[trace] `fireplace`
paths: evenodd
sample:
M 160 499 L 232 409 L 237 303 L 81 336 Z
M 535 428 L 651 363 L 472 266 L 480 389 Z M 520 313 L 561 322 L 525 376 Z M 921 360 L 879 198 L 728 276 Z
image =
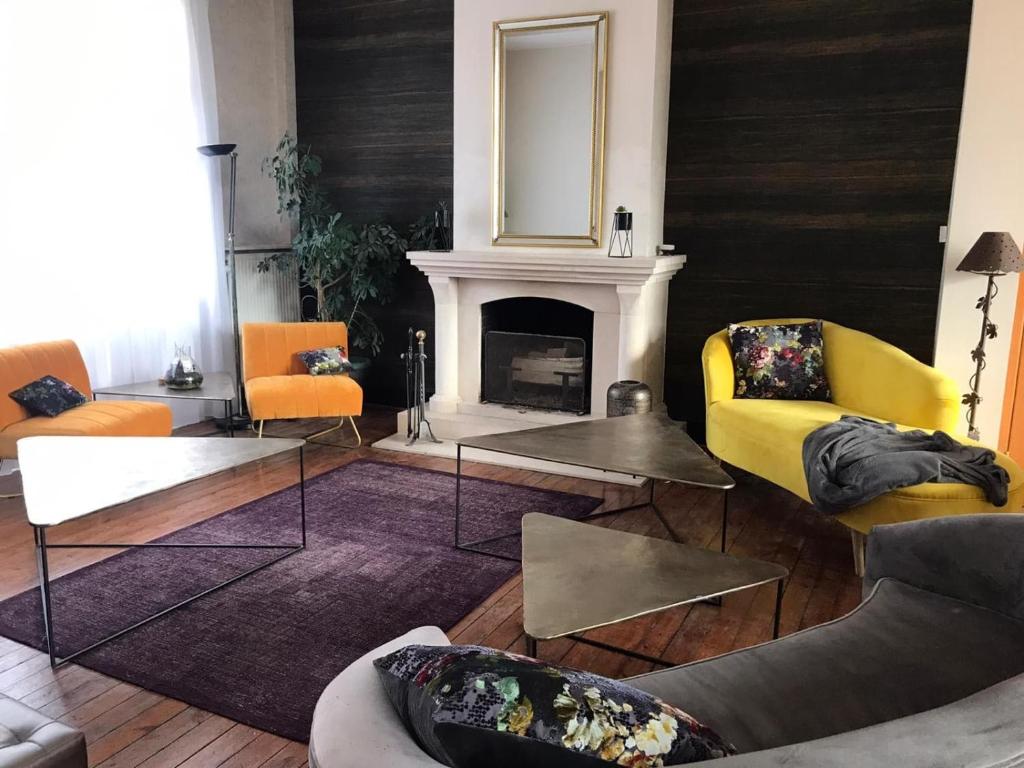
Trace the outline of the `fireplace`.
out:
M 516 297 L 487 302 L 481 305 L 481 383 L 480 402 L 502 404 L 526 408 L 582 414 L 589 413 L 592 363 L 593 312 L 576 304 L 555 299 L 532 297 Z
M 661 405 L 669 279 L 684 265 L 683 256 L 612 258 L 586 253 L 518 249 L 483 251 L 409 251 L 408 259 L 427 275 L 434 298 L 434 372 L 436 389 L 429 403 L 430 414 L 442 427 L 441 438 L 508 429 L 507 422 L 513 421 L 525 424 L 557 423 L 579 418 L 575 415 L 480 402 L 483 391 L 483 346 L 487 330 L 581 338 L 585 341 L 586 374 L 589 380 L 586 409 L 591 417 L 604 416 L 606 390 L 615 381 L 632 378 L 649 384 L 655 409 Z M 556 323 L 542 310 L 545 306 L 557 308 L 561 316 Z M 553 303 L 520 303 L 528 299 L 546 299 Z M 573 324 L 572 316 L 581 322 L 582 329 Z

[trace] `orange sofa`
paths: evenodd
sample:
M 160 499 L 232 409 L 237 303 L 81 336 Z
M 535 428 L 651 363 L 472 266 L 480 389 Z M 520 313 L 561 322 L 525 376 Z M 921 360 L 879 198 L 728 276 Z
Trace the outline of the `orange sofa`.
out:
M 79 349 L 73 341 L 65 340 L 0 349 L 0 460 L 17 458 L 16 441 L 23 437 L 47 435 L 126 436 L 170 436 L 172 429 L 172 413 L 167 405 L 158 403 L 115 400 L 94 401 L 87 371 Z M 51 375 L 72 384 L 91 401 L 53 417 L 34 416 L 7 395 L 44 375 Z
M 261 436 L 265 419 L 338 418 L 340 423 L 327 432 L 338 428 L 348 419 L 359 438 L 354 418 L 362 413 L 363 393 L 358 383 L 346 374 L 311 376 L 298 356 L 299 352 L 330 346 L 341 346 L 347 349 L 348 341 L 346 324 L 339 322 L 298 322 L 294 323 L 244 323 L 241 330 L 243 365 L 246 398 L 250 415 Z

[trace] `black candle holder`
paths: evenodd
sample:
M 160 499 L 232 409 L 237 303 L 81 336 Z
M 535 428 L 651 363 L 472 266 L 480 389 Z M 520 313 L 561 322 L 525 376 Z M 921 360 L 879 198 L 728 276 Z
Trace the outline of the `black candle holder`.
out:
M 633 213 L 626 210 L 623 206 L 619 206 L 613 214 L 612 230 L 609 241 L 608 257 L 616 258 L 631 258 L 633 254 Z

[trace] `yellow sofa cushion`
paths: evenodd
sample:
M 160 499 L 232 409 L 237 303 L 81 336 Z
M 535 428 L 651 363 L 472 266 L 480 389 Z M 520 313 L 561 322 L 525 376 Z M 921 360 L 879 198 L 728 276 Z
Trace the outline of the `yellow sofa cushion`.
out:
M 875 416 L 831 403 L 775 400 L 725 399 L 712 403 L 708 408 L 707 443 L 711 453 L 726 462 L 764 478 L 810 501 L 802 460 L 803 439 L 814 429 L 837 420 L 843 415 Z M 953 483 L 925 483 L 893 491 L 836 517 L 851 528 L 867 533 L 873 525 L 948 515 L 981 513 L 994 511 L 980 488 L 972 485 Z M 1003 511 L 1018 511 L 1024 501 L 1024 471 L 1007 456 L 997 453 L 997 463 L 1009 472 L 1009 501 Z M 901 429 L 917 428 L 898 424 Z
M 0 431 L 0 457 L 16 458 L 16 441 L 23 437 L 38 436 L 169 436 L 172 431 L 172 413 L 169 407 L 161 403 L 132 401 L 105 400 L 91 401 L 62 413 L 55 417 L 37 416 L 18 421 Z
M 252 420 L 357 416 L 361 415 L 363 397 L 361 386 L 347 375 L 315 376 L 300 374 L 296 375 L 277 375 L 254 378 L 246 381 L 246 395 Z

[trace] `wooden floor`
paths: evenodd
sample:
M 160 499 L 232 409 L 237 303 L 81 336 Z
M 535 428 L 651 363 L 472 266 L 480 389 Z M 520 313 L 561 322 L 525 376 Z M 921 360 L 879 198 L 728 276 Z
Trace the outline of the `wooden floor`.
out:
M 0 691 L 84 731 L 89 745 L 90 765 L 106 768 L 248 767 L 286 768 L 306 765 L 306 747 L 71 664 L 52 672 L 44 654 L 0 637 Z M 730 500 L 729 552 L 778 562 L 792 570 L 784 595 L 781 628 L 783 635 L 830 620 L 849 611 L 859 602 L 860 584 L 854 575 L 848 536 L 842 528 L 787 493 L 744 474 Z M 51 541 L 85 541 L 102 527 L 104 536 L 146 541 L 260 497 L 297 481 L 294 457 L 281 457 L 218 475 L 57 529 Z M 769 640 L 775 588 L 771 585 L 727 596 L 721 607 L 703 604 L 673 610 L 593 632 L 591 637 L 682 663 Z M 454 641 L 524 651 L 521 576 L 506 583 L 448 633 Z M 32 538 L 20 500 L 0 500 L 0 599 L 37 586 Z M 690 543 L 717 548 L 720 534 L 721 496 L 715 492 L 676 486 L 659 487 L 659 503 L 676 530 Z M 605 497 L 610 509 L 647 491 L 497 466 L 465 463 L 466 473 L 511 482 Z M 647 671 L 647 664 L 567 640 L 540 643 L 540 657 L 619 678 Z M 363 457 L 434 469 L 454 470 L 453 461 L 363 448 L 354 450 L 312 445 L 307 451 L 307 471 L 310 477 Z M 602 519 L 600 524 L 654 536 L 667 536 L 652 512 L 642 510 Z M 110 555 L 110 551 L 56 550 L 51 562 L 55 577 Z M 376 407 L 360 419 L 365 445 L 394 431 L 394 412 Z M 303 436 L 326 425 L 308 422 L 267 425 L 277 435 Z M 179 431 L 183 435 L 210 434 L 215 428 L 204 423 Z M 586 589 L 584 584 L 566 584 L 565 589 Z

